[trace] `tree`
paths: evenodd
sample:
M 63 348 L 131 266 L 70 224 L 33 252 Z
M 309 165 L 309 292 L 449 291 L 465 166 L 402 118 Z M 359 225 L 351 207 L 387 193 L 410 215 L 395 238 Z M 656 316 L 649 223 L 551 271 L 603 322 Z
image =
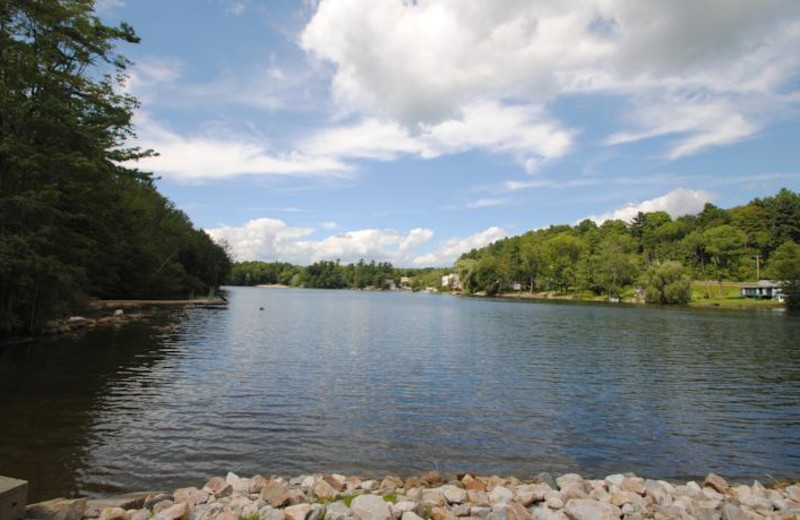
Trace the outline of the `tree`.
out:
M 583 244 L 580 239 L 565 232 L 557 235 L 547 240 L 543 245 L 543 255 L 546 265 L 546 271 L 556 285 L 562 292 L 566 292 L 569 286 L 574 284 L 577 273 L 577 264 L 583 250 Z
M 624 286 L 630 284 L 636 276 L 638 269 L 636 258 L 632 253 L 634 248 L 633 241 L 629 236 L 609 236 L 600 244 L 595 269 L 596 281 L 609 297 L 620 297 Z
M 705 251 L 710 255 L 718 283 L 720 298 L 722 294 L 722 281 L 726 278 L 738 278 L 741 270 L 741 259 L 746 252 L 745 247 L 746 237 L 742 231 L 730 225 L 725 224 L 707 230 L 703 235 L 703 240 L 705 244 Z
M 194 229 L 188 218 L 155 190 L 150 175 L 124 165 L 151 153 L 124 144 L 134 134 L 130 119 L 138 101 L 124 93 L 125 69 L 130 62 L 116 51 L 116 44 L 139 42 L 133 30 L 124 23 L 115 27 L 104 25 L 93 11 L 92 0 L 4 0 L 0 2 L 0 274 L 0 335 L 34 331 L 47 319 L 76 309 L 89 296 L 148 296 L 203 292 L 220 283 L 230 265 L 227 253 L 202 232 Z
M 790 240 L 778 247 L 770 258 L 770 262 L 766 273 L 774 280 L 782 282 L 782 291 L 787 297 L 787 304 L 790 309 L 800 309 L 800 245 Z
M 691 282 L 682 265 L 674 261 L 667 261 L 662 263 L 654 263 L 644 273 L 641 280 L 645 291 L 645 298 L 648 303 L 667 304 L 685 304 L 691 299 Z

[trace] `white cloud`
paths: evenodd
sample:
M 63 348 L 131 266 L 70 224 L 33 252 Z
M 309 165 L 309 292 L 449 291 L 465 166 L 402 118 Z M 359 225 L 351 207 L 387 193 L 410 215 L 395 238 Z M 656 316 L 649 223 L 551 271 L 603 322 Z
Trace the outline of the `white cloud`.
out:
M 463 253 L 507 236 L 506 232 L 498 227 L 492 227 L 465 238 L 453 238 L 440 244 L 430 254 L 421 252 L 429 245 L 435 233 L 429 228 L 415 228 L 405 232 L 389 229 L 362 229 L 333 234 L 317 240 L 307 239 L 315 231 L 310 228 L 291 226 L 282 220 L 267 218 L 248 221 L 241 226 L 222 226 L 206 230 L 215 241 L 228 243 L 236 260 L 285 261 L 301 265 L 307 265 L 317 261 L 338 259 L 345 263 L 356 262 L 361 259 L 392 262 L 395 266 L 441 266 L 450 265 Z
M 551 131 L 505 134 L 503 140 L 464 129 L 466 107 L 489 103 L 499 106 L 540 106 L 568 94 L 599 93 L 615 95 L 630 99 L 629 130 L 615 134 L 609 143 L 621 143 L 658 135 L 676 138 L 665 155 L 673 159 L 695 154 L 709 147 L 729 144 L 756 134 L 784 108 L 798 102 L 785 94 L 800 69 L 800 13 L 796 0 L 722 0 L 659 2 L 632 0 L 497 0 L 490 2 L 482 0 L 339 0 L 321 2 L 299 38 L 308 53 L 334 65 L 332 91 L 339 108 L 411 128 L 422 123 L 439 145 L 450 152 L 478 147 L 511 154 L 533 142 L 542 143 L 536 154 L 546 157 L 565 153 L 569 142 Z M 652 122 L 649 116 L 653 106 L 666 117 Z M 530 170 L 537 168 L 535 158 L 525 157 L 522 162 Z
M 323 229 L 328 230 L 334 230 L 339 228 L 339 226 L 337 222 L 333 221 L 325 221 L 327 222 L 323 222 L 320 224 Z
M 345 176 L 351 169 L 339 160 L 320 156 L 308 156 L 298 152 L 274 154 L 266 148 L 262 141 L 251 136 L 244 136 L 223 132 L 224 136 L 216 135 L 212 132 L 193 136 L 184 136 L 163 127 L 144 113 L 138 113 L 135 120 L 139 135 L 136 144 L 145 149 L 155 149 L 160 155 L 140 160 L 137 167 L 181 181 L 192 181 L 225 178 L 242 175 L 323 176 Z
M 507 236 L 507 232 L 502 228 L 494 226 L 487 229 L 464 238 L 453 238 L 443 243 L 432 252 L 415 258 L 413 264 L 419 266 L 444 266 L 451 265 L 464 253 L 476 248 L 482 247 Z
M 700 190 L 676 189 L 662 196 L 639 203 L 630 203 L 620 208 L 598 215 L 592 215 L 587 218 L 600 224 L 608 220 L 621 220 L 629 222 L 640 212 L 666 211 L 673 218 L 684 215 L 700 213 L 705 204 L 714 200 L 714 195 L 708 192 Z
M 229 12 L 236 16 L 239 16 L 245 13 L 247 6 L 244 2 L 232 2 L 228 7 L 228 12 Z
M 562 129 L 559 124 L 547 116 L 541 107 L 518 105 L 504 105 L 496 101 L 473 102 L 461 108 L 457 116 L 434 125 L 421 124 L 408 128 L 395 121 L 368 118 L 355 125 L 336 127 L 319 132 L 301 144 L 300 149 L 311 155 L 324 155 L 342 158 L 366 158 L 382 160 L 392 160 L 403 154 L 417 155 L 423 158 L 431 158 L 478 148 L 495 153 L 511 154 L 531 173 L 540 162 L 557 158 L 565 155 L 572 143 L 573 132 Z
M 98 11 L 105 11 L 116 8 L 122 7 L 126 4 L 124 0 L 95 0 L 95 9 Z

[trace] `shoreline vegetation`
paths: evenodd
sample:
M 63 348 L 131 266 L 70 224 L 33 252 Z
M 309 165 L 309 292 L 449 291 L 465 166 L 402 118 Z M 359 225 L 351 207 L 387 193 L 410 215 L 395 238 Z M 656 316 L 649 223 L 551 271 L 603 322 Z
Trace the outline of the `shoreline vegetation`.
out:
M 708 202 L 699 214 L 673 218 L 664 211 L 640 213 L 630 222 L 611 220 L 599 224 L 587 219 L 573 226 L 556 225 L 499 240 L 484 247 L 466 252 L 449 268 L 395 268 L 391 263 L 320 261 L 304 267 L 283 262 L 235 262 L 226 283 L 239 286 L 270 285 L 331 289 L 407 290 L 433 292 L 459 292 L 471 296 L 497 296 L 503 298 L 627 302 L 631 303 L 682 304 L 703 307 L 773 308 L 785 306 L 779 302 L 742 298 L 738 292 L 749 280 L 751 285 L 765 279 L 778 280 L 789 307 L 800 305 L 800 194 L 783 188 L 774 196 L 753 200 L 745 205 L 724 210 Z
M 456 520 L 643 520 L 699 519 L 708 520 L 793 520 L 800 517 L 800 487 L 795 480 L 735 484 L 712 472 L 699 481 L 677 482 L 642 478 L 631 473 L 610 475 L 600 479 L 590 479 L 574 473 L 554 477 L 545 472 L 531 479 L 432 472 L 404 479 L 394 476 L 372 479 L 334 474 L 305 475 L 292 478 L 255 476 L 246 479 L 229 472 L 225 478 L 213 477 L 201 487 L 183 487 L 170 492 L 143 492 L 93 499 L 54 499 L 25 507 L 25 518 L 32 520 L 94 519 L 105 520 Z

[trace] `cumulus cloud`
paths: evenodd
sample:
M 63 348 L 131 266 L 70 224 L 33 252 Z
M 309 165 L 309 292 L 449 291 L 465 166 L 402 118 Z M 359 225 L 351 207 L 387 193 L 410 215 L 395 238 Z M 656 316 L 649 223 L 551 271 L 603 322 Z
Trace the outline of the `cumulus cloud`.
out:
M 630 222 L 640 212 L 666 211 L 673 218 L 684 215 L 700 213 L 705 204 L 714 200 L 714 195 L 708 192 L 700 190 L 676 189 L 662 196 L 639 203 L 630 203 L 620 208 L 598 215 L 592 215 L 587 218 L 600 224 L 608 220 L 619 220 Z
M 315 232 L 312 228 L 294 227 L 281 220 L 268 218 L 250 220 L 241 226 L 221 226 L 206 230 L 215 241 L 227 243 L 237 260 L 285 261 L 301 265 L 306 265 L 317 261 L 338 259 L 345 263 L 356 262 L 361 259 L 392 262 L 396 266 L 439 266 L 450 265 L 463 253 L 476 247 L 480 247 L 505 236 L 505 231 L 500 228 L 493 227 L 465 238 L 452 238 L 437 246 L 432 253 L 421 253 L 423 249 L 429 246 L 434 235 L 433 229 L 415 228 L 405 232 L 389 229 L 360 229 L 333 234 L 313 241 L 308 237 Z
M 494 226 L 464 238 L 452 238 L 443 243 L 432 252 L 415 258 L 413 263 L 417 266 L 444 266 L 451 265 L 464 253 L 476 248 L 482 247 L 505 237 L 509 234 L 502 228 Z
M 441 128 L 430 135 L 445 148 L 501 147 L 499 140 L 481 141 L 479 133 L 463 130 L 465 108 L 488 100 L 499 106 L 509 106 L 511 101 L 537 107 L 566 95 L 598 93 L 622 96 L 631 101 L 627 120 L 631 128 L 610 138 L 608 144 L 619 144 L 649 137 L 670 135 L 676 138 L 665 154 L 673 159 L 695 154 L 711 146 L 730 144 L 758 133 L 777 113 L 764 117 L 765 107 L 797 103 L 784 95 L 798 75 L 800 60 L 800 8 L 795 0 L 709 0 L 702 2 L 643 2 L 635 0 L 569 0 L 561 2 L 542 0 L 418 0 L 341 0 L 320 3 L 299 39 L 305 51 L 333 65 L 332 90 L 340 109 L 398 122 L 405 127 Z M 566 149 L 562 135 L 550 143 L 558 153 Z M 649 108 L 655 106 L 665 116 L 651 122 Z M 539 148 L 536 154 L 549 156 Z
M 135 143 L 145 149 L 156 149 L 159 155 L 140 160 L 137 166 L 144 170 L 152 171 L 183 181 L 193 181 L 224 178 L 241 175 L 326 176 L 345 176 L 351 169 L 339 160 L 320 156 L 310 156 L 297 152 L 274 154 L 258 139 L 248 136 L 237 135 L 227 131 L 216 134 L 212 131 L 204 134 L 189 136 L 181 135 L 164 127 L 144 113 L 139 113 L 135 118 L 140 136 Z
M 520 163 L 527 171 L 532 172 L 540 162 L 560 157 L 566 154 L 572 143 L 573 132 L 563 129 L 559 123 L 550 118 L 541 106 L 519 105 L 505 105 L 495 101 L 482 101 L 469 104 L 461 108 L 456 116 L 436 124 L 421 124 L 408 128 L 395 121 L 367 118 L 356 124 L 331 128 L 320 132 L 308 139 L 301 147 L 304 152 L 315 155 L 319 154 L 343 158 L 366 158 L 382 160 L 390 160 L 405 154 L 429 158 L 461 152 L 476 148 L 495 153 L 510 154 L 518 159 Z

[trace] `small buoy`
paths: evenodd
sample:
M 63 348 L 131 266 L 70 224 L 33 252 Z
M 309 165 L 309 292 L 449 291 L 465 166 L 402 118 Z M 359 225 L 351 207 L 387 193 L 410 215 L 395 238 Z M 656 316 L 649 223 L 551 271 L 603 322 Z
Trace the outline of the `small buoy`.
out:
M 260 307 L 259 310 L 262 311 L 265 309 L 262 307 Z

